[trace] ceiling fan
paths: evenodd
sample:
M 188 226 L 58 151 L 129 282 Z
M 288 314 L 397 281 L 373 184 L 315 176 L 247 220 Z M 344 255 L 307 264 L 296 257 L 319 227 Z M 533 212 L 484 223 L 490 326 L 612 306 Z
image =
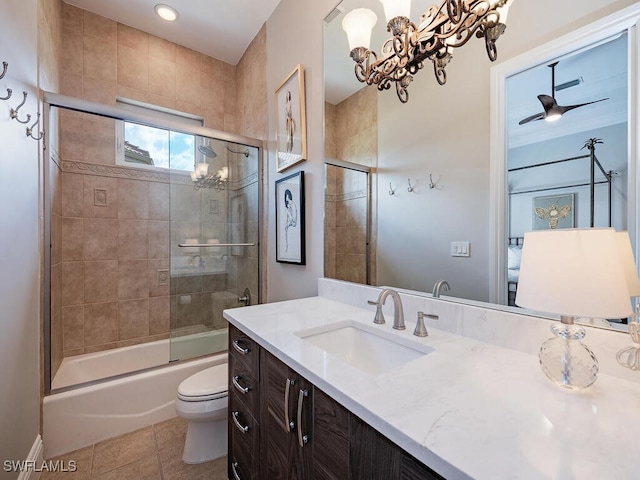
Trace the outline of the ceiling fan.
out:
M 562 106 L 558 105 L 555 99 L 555 68 L 559 61 L 548 65 L 552 70 L 552 85 L 551 96 L 543 94 L 537 96 L 544 109 L 544 112 L 538 113 L 525 118 L 519 121 L 519 126 L 533 121 L 542 120 L 553 121 L 557 120 L 565 113 L 576 108 L 606 100 L 609 98 L 605 98 L 581 104 L 566 106 Z

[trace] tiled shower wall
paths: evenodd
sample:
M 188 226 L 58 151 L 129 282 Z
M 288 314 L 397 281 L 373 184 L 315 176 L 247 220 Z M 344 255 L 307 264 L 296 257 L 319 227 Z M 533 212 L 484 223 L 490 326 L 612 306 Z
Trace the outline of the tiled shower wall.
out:
M 54 374 L 63 357 L 168 337 L 170 328 L 186 326 L 205 315 L 180 315 L 177 295 L 187 293 L 198 299 L 184 307 L 193 311 L 199 303 L 200 311 L 226 308 L 247 285 L 257 292 L 258 279 L 249 266 L 257 263 L 257 249 L 229 254 L 229 275 L 204 278 L 195 286 L 183 281 L 171 282 L 172 292 L 165 280 L 169 262 L 169 219 L 183 218 L 180 212 L 169 211 L 169 195 L 172 208 L 182 209 L 181 192 L 189 197 L 185 204 L 198 204 L 197 214 L 211 216 L 210 201 L 221 195 L 213 190 L 202 191 L 194 201 L 194 188 L 186 182 L 175 182 L 164 173 L 115 165 L 115 130 L 113 121 L 74 112 L 60 111 L 59 148 L 51 153 L 59 165 L 59 180 L 53 185 L 52 238 L 52 369 Z M 261 138 L 266 137 L 266 81 L 260 89 L 250 84 L 266 76 L 266 69 L 252 71 L 253 80 L 244 82 L 242 98 L 238 100 L 235 69 L 249 70 L 247 59 L 261 59 L 266 48 L 266 29 L 262 29 L 237 67 L 61 2 L 54 2 L 60 5 L 61 18 L 60 93 L 113 106 L 118 96 L 202 116 L 207 127 Z M 259 210 L 248 205 L 241 192 L 258 196 L 257 171 L 254 182 L 248 181 L 239 165 L 231 176 L 237 185 L 215 220 L 205 218 L 198 237 L 226 239 L 247 231 L 257 231 Z M 201 298 L 212 293 L 208 288 L 229 290 L 215 307 Z M 225 216 L 231 213 L 231 231 L 212 232 L 213 224 L 227 222 Z M 232 210 L 234 202 L 243 206 L 237 213 Z M 175 322 L 169 325 L 171 308 Z
M 347 281 L 366 283 L 367 258 L 366 253 L 367 200 L 366 174 L 338 167 L 327 166 L 326 173 L 325 214 L 325 276 Z M 377 91 L 373 88 L 364 88 L 337 105 L 325 104 L 325 120 L 326 124 L 325 155 L 329 158 L 333 158 L 371 167 L 374 172 L 377 165 Z M 375 284 L 376 273 L 375 250 L 374 242 L 370 246 L 370 280 Z M 375 239 L 375 222 L 371 222 L 372 234 L 371 238 Z M 371 218 L 375 220 L 375 212 L 371 212 Z M 371 201 L 371 206 L 375 207 L 375 201 Z M 371 194 L 375 195 L 375 188 Z

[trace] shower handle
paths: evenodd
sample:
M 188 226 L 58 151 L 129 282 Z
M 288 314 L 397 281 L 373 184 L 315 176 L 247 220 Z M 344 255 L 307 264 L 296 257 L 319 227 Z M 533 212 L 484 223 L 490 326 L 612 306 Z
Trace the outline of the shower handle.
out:
M 242 305 L 244 306 L 250 306 L 251 304 L 251 292 L 249 288 L 245 288 L 242 297 L 238 297 L 237 299 L 238 303 L 244 304 Z

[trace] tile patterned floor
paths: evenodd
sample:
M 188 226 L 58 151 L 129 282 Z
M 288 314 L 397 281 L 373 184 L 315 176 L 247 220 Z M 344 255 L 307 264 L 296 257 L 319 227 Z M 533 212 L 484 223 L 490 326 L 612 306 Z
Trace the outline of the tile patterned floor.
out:
M 67 466 L 70 459 L 74 460 L 77 467 L 76 472 L 44 472 L 40 478 L 44 480 L 204 480 L 220 480 L 227 479 L 227 457 L 196 465 L 187 465 L 181 460 L 188 422 L 179 417 L 167 421 L 137 430 L 52 459 L 63 461 Z

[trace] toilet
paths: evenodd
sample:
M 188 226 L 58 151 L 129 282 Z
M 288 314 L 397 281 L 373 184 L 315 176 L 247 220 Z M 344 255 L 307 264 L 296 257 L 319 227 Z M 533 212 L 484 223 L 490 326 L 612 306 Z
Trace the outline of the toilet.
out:
M 177 414 L 188 421 L 188 427 L 182 460 L 191 465 L 215 459 L 227 454 L 228 388 L 228 364 L 226 363 L 205 369 L 189 377 L 179 384 L 175 404 Z

